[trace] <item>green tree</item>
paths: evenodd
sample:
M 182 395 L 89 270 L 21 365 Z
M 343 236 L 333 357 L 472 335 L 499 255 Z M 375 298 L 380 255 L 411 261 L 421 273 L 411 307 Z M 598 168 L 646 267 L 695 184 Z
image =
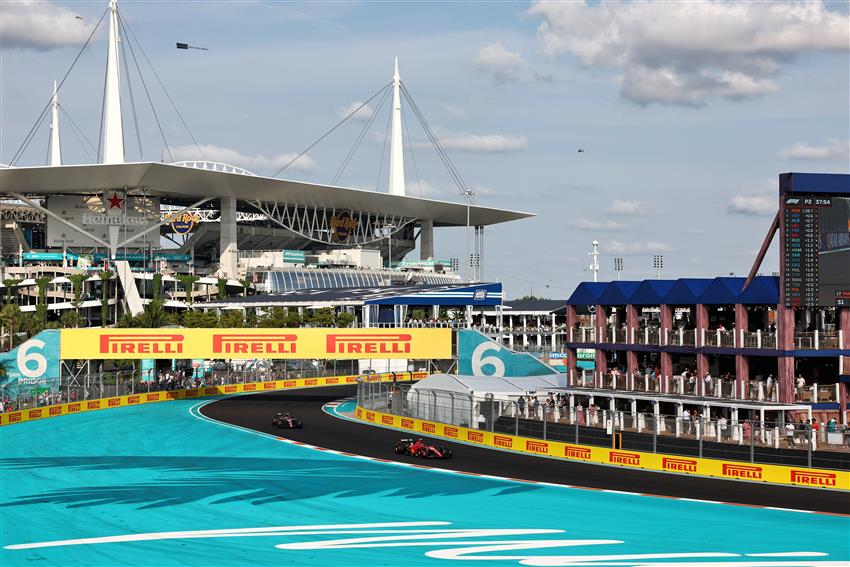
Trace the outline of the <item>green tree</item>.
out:
M 71 281 L 74 298 L 72 304 L 76 307 L 80 307 L 81 299 L 84 283 L 88 279 L 89 275 L 84 273 L 82 274 L 72 274 L 67 277 Z
M 152 292 L 153 300 L 159 300 L 161 295 L 162 287 L 162 283 L 163 275 L 160 273 L 155 273 L 152 278 Z
M 84 323 L 83 319 L 77 311 L 66 310 L 59 316 L 58 327 L 61 328 L 78 328 Z
M 224 299 L 228 297 L 227 284 L 227 278 L 220 278 L 217 280 L 218 298 L 220 299 Z
M 347 312 L 342 312 L 337 315 L 336 320 L 336 326 L 340 328 L 345 328 L 349 327 L 353 324 L 355 320 L 355 316 Z
M 329 307 L 314 310 L 307 320 L 308 324 L 315 327 L 331 327 L 335 326 L 335 314 L 333 309 Z
M 175 324 L 175 320 L 173 316 L 167 312 L 162 301 L 151 301 L 145 308 L 141 314 L 134 318 L 138 324 L 133 326 L 148 328 L 157 328 L 169 325 Z
M 251 288 L 252 284 L 250 277 L 246 277 L 245 279 L 239 280 L 239 281 L 243 288 L 243 297 L 247 297 L 249 289 Z
M 46 289 L 52 278 L 44 277 L 35 279 L 38 290 L 38 297 L 36 307 L 36 313 L 39 319 L 42 323 L 46 323 L 47 315 Z
M 218 326 L 222 328 L 245 328 L 245 318 L 241 310 L 226 310 L 221 315 L 218 322 Z
M 105 270 L 98 273 L 98 275 L 101 281 L 101 325 L 105 328 L 108 324 L 108 309 L 109 287 L 109 283 L 108 283 L 112 276 L 111 272 Z
M 195 275 L 180 275 L 175 278 L 181 283 L 181 284 L 186 294 L 186 300 L 187 304 L 192 305 L 194 300 L 193 295 L 194 289 L 194 285 L 200 278 Z
M 182 326 L 190 328 L 211 328 L 219 326 L 218 323 L 218 318 L 215 312 L 211 311 L 204 312 L 192 309 L 188 309 L 183 312 L 182 317 Z
M 3 280 L 3 285 L 4 283 L 6 293 L 5 298 L 5 303 L 12 303 L 13 297 L 14 287 L 22 281 L 22 279 L 8 278 Z
M 549 299 L 543 297 L 532 295 L 526 295 L 524 296 L 519 298 L 519 300 L 524 301 L 531 301 L 544 300 Z
M 0 335 L 5 335 L 7 328 L 10 337 L 9 344 L 9 349 L 12 348 L 15 330 L 18 327 L 21 315 L 20 307 L 12 303 L 7 303 L 0 310 Z
M 260 327 L 271 328 L 295 328 L 302 326 L 302 320 L 297 310 L 293 309 L 278 307 L 274 307 L 262 318 L 258 322 Z

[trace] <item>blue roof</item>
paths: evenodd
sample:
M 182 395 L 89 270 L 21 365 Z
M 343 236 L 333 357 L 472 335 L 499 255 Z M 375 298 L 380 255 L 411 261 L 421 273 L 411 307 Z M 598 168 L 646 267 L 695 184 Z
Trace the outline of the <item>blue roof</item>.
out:
M 699 297 L 699 303 L 707 305 L 726 305 L 735 304 L 747 278 L 739 277 L 717 277 L 712 282 Z
M 804 173 L 791 172 L 779 174 L 780 194 L 791 193 L 829 193 L 850 194 L 850 175 L 844 174 Z
M 714 280 L 712 279 L 683 278 L 676 281 L 664 297 L 664 303 L 672 305 L 693 305 L 700 303 L 700 297 L 703 293 Z
M 614 305 L 625 305 L 630 303 L 630 299 L 641 283 L 640 281 L 612 281 L 608 285 L 603 293 L 599 296 L 598 304 L 607 306 Z
M 630 304 L 638 306 L 663 305 L 732 305 L 737 303 L 749 305 L 775 305 L 779 303 L 779 278 L 775 276 L 757 276 L 746 289 L 742 291 L 746 278 L 741 277 L 693 278 L 686 278 L 674 280 L 615 281 L 611 282 L 586 282 L 579 285 L 567 301 L 568 305 L 580 306 L 601 305 L 605 306 Z
M 567 305 L 577 305 L 581 306 L 590 305 L 597 305 L 600 297 L 610 283 L 608 282 L 581 282 L 567 301 Z
M 778 304 L 780 300 L 779 285 L 779 277 L 775 276 L 756 276 L 750 284 L 738 297 L 738 302 L 742 304 L 755 305 L 771 305 Z
M 664 303 L 664 298 L 673 286 L 676 280 L 644 280 L 631 296 L 631 304 L 636 305 L 659 305 Z

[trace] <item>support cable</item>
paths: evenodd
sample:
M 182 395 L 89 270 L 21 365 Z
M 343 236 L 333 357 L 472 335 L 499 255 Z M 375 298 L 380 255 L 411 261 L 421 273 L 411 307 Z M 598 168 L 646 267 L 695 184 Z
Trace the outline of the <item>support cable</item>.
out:
M 383 96 L 380 99 L 374 111 L 367 121 L 354 143 L 353 147 L 349 151 L 336 173 L 330 185 L 335 185 L 354 156 L 373 123 L 380 110 L 388 97 L 390 90 L 386 89 Z
M 385 132 L 385 138 L 382 147 L 381 159 L 380 159 L 377 177 L 376 182 L 376 191 L 380 191 L 380 181 L 383 171 L 383 163 L 387 148 L 388 144 L 391 122 L 392 114 L 392 109 L 391 107 L 387 120 L 387 124 Z
M 52 104 L 53 96 L 52 96 L 41 112 L 35 123 L 13 156 L 8 165 L 14 166 L 21 157 L 31 142 L 36 130 Z M 71 65 L 57 86 L 56 92 L 58 93 L 67 78 L 75 66 L 84 51 L 89 44 L 92 38 L 102 22 L 109 9 L 108 7 L 103 13 L 84 44 L 76 56 Z
M 144 161 L 144 157 L 140 132 L 137 115 L 128 63 L 126 53 L 125 42 L 120 42 L 121 54 L 130 99 L 133 119 L 135 130 L 140 159 L 140 161 Z
M 291 160 L 272 174 L 271 177 L 276 177 L 322 141 L 340 126 L 384 91 L 392 83 L 390 82 L 385 85 L 370 97 L 363 103 L 347 115 L 329 130 Z
M 468 192 L 468 187 L 462 176 L 449 157 L 447 152 L 430 126 L 421 111 L 416 104 L 408 89 L 402 84 L 401 89 L 414 114 L 420 123 L 438 155 L 457 186 L 464 199 L 468 201 L 472 200 Z
M 407 137 L 408 145 L 409 150 L 413 167 L 417 182 L 417 188 L 420 197 L 424 196 L 422 190 L 421 180 L 418 171 L 415 158 L 414 146 L 413 146 L 410 134 L 410 130 L 405 110 L 405 107 L 402 107 L 402 119 L 403 128 Z
M 128 42 L 129 49 L 141 81 L 147 98 L 150 105 L 162 139 L 171 162 L 174 161 L 170 148 L 167 141 L 155 108 L 146 83 L 143 76 L 142 72 L 134 51 L 132 43 Z M 123 22 L 123 18 L 119 16 L 119 24 L 124 30 Z
M 170 103 L 203 159 L 207 159 L 201 147 L 198 143 L 195 137 L 164 84 L 161 80 L 138 39 L 130 26 L 119 13 L 119 17 L 122 23 L 122 27 L 126 27 L 139 48 L 142 55 L 147 62 L 156 79 Z
M 91 155 L 83 142 L 84 139 L 85 141 L 95 154 L 94 153 L 93 163 L 97 161 L 97 149 L 88 138 L 78 124 L 73 119 L 63 106 L 59 104 L 59 109 L 68 120 L 72 126 L 71 130 L 75 135 L 80 143 L 81 146 L 90 158 Z

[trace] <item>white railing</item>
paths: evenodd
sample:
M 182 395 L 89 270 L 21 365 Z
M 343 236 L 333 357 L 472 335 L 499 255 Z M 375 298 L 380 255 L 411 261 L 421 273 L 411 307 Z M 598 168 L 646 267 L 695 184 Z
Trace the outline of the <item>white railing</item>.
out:
M 204 160 L 199 160 L 195 161 L 190 160 L 186 161 L 174 162 L 172 165 L 197 169 L 201 169 L 211 171 L 216 171 L 226 173 L 250 176 L 256 176 L 255 174 L 243 168 L 219 162 Z

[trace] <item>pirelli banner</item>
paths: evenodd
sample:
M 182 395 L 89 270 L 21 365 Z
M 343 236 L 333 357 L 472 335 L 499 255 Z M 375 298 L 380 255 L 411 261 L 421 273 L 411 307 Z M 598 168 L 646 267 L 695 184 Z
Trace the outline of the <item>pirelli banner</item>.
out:
M 357 407 L 356 418 L 382 426 L 408 431 L 412 434 L 421 434 L 503 450 L 573 461 L 698 476 L 835 490 L 850 491 L 850 472 L 846 471 L 753 463 L 651 453 L 628 450 L 615 450 L 608 448 L 529 438 L 484 431 L 429 421 L 388 414 Z
M 62 359 L 239 359 L 252 358 L 275 359 L 448 359 L 452 357 L 452 337 L 450 329 L 335 329 L 327 328 L 259 329 L 242 329 L 169 328 L 165 329 L 66 329 L 61 331 L 60 353 Z

